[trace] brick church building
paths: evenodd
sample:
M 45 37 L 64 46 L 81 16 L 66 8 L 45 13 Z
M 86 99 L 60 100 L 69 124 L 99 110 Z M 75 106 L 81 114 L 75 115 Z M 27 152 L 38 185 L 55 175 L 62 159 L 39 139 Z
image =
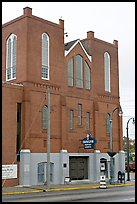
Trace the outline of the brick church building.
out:
M 47 152 L 47 145 L 49 117 L 48 112 L 49 108 L 48 99 L 48 91 L 50 91 L 50 162 L 51 166 L 50 171 L 50 181 L 54 184 L 63 184 L 64 178 L 69 176 L 73 182 L 84 181 L 99 181 L 101 160 L 105 165 L 105 171 L 106 179 L 110 179 L 110 156 L 106 153 L 110 151 L 110 125 L 109 116 L 113 111 L 113 126 L 112 130 L 113 140 L 113 152 L 117 152 L 114 158 L 114 175 L 116 180 L 118 170 L 124 171 L 124 154 L 122 150 L 122 119 L 118 114 L 120 107 L 119 84 L 118 41 L 114 40 L 112 44 L 94 37 L 94 32 L 88 31 L 85 39 L 78 39 L 64 44 L 64 21 L 60 19 L 58 24 L 46 20 L 33 15 L 31 8 L 25 7 L 21 16 L 2 25 L 2 172 L 3 186 L 26 185 L 38 185 L 46 182 Z M 82 141 L 86 141 L 87 145 L 84 145 Z M 89 140 L 88 136 L 93 138 Z M 95 144 L 91 145 L 95 140 Z

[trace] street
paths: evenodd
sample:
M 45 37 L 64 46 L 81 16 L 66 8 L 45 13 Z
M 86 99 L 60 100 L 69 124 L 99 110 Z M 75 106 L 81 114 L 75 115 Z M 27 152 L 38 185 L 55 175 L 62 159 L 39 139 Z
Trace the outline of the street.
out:
M 116 187 L 104 189 L 91 189 L 79 190 L 75 190 L 51 192 L 33 193 L 29 194 L 11 195 L 3 195 L 2 200 L 2 202 L 135 202 L 135 186 L 123 186 L 121 187 Z

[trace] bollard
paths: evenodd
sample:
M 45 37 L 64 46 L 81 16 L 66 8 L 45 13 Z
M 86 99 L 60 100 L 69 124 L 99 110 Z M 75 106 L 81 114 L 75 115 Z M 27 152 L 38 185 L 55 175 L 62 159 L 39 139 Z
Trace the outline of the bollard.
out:
M 121 184 L 122 179 L 121 181 L 122 177 L 122 172 L 120 171 L 118 171 L 118 183 L 119 181 Z
M 105 175 L 101 176 L 100 177 L 100 188 L 104 188 L 102 189 L 107 188 L 106 184 L 106 180 Z

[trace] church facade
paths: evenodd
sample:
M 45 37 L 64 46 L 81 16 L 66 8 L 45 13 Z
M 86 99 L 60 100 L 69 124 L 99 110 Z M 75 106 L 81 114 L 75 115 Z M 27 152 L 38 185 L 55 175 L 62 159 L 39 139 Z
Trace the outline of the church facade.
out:
M 110 150 L 110 144 L 113 140 L 112 151 L 117 153 L 114 157 L 114 176 L 116 181 L 118 170 L 124 171 L 124 156 L 122 144 L 122 118 L 118 114 L 120 109 L 119 82 L 118 41 L 114 40 L 112 44 L 96 38 L 93 31 L 87 32 L 86 38 L 82 40 L 78 39 L 64 44 L 64 21 L 59 18 L 59 24 L 51 22 L 33 15 L 31 8 L 27 7 L 23 9 L 23 15 L 7 23 L 2 26 L 2 177 L 4 186 L 25 185 L 38 185 L 46 182 L 47 178 L 47 167 L 48 137 L 50 134 L 50 181 L 54 184 L 63 184 L 65 177 L 70 177 L 72 182 L 84 181 L 99 181 L 101 172 L 100 165 L 104 162 L 106 179 L 110 180 L 110 157 L 108 153 Z M 112 140 L 111 142 L 110 123 L 110 116 L 113 112 L 113 117 Z

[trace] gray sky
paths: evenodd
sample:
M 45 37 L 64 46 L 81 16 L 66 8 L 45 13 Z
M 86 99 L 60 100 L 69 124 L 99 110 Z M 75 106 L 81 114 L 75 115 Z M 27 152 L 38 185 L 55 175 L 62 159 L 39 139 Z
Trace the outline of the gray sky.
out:
M 113 44 L 113 40 L 118 40 L 119 62 L 119 71 L 120 95 L 120 99 L 121 105 L 123 112 L 123 135 L 126 136 L 126 127 L 128 119 L 135 116 L 135 2 L 2 2 L 2 24 L 3 24 L 19 16 L 23 15 L 23 8 L 27 6 L 32 8 L 32 14 L 55 23 L 59 23 L 59 19 L 62 18 L 64 21 L 65 32 L 67 32 L 69 37 L 65 38 L 65 42 L 77 39 L 84 39 L 87 35 L 87 31 L 93 31 L 95 37 Z M 131 120 L 128 125 L 129 129 L 129 138 L 135 138 L 135 128 Z

